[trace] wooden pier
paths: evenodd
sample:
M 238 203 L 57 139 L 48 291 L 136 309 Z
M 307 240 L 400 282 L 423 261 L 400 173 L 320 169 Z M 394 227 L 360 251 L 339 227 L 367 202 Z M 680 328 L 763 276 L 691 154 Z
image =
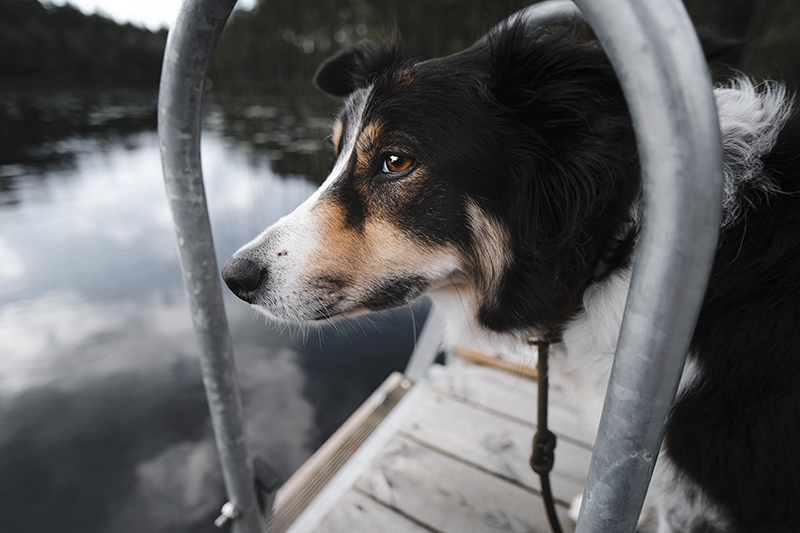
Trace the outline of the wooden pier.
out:
M 545 532 L 550 530 L 539 491 L 539 480 L 528 464 L 535 425 L 537 382 L 520 371 L 477 364 L 469 352 L 462 353 L 469 357 L 451 356 L 446 366 L 433 365 L 424 377 L 413 384 L 400 373 L 393 374 L 278 492 L 271 532 L 369 533 L 384 532 L 394 533 Z M 574 527 L 566 512 L 572 497 L 581 494 L 592 449 L 578 423 L 577 416 L 562 393 L 556 389 L 550 391 L 550 427 L 559 436 L 554 471 L 550 474 L 564 532 L 572 532 Z

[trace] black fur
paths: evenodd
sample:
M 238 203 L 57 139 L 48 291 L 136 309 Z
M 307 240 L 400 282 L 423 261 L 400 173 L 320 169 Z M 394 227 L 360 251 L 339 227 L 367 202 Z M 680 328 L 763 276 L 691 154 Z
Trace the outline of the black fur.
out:
M 779 192 L 768 195 L 758 189 L 746 190 L 740 200 L 750 205 L 744 216 L 722 232 L 712 273 L 691 349 L 707 378 L 675 404 L 666 439 L 667 450 L 677 463 L 717 501 L 721 503 L 736 517 L 744 531 L 781 532 L 800 531 L 800 172 L 800 116 L 795 114 L 783 129 L 772 152 L 763 158 L 766 170 L 780 187 Z
M 384 310 L 401 306 L 409 303 L 423 292 L 425 285 L 425 280 L 422 278 L 398 278 L 382 284 L 374 288 L 371 295 L 366 298 L 364 305 L 367 309 L 374 311 Z
M 639 170 L 633 131 L 624 98 L 613 70 L 605 55 L 599 48 L 570 40 L 569 35 L 532 40 L 521 26 L 513 26 L 490 41 L 490 91 L 506 130 L 494 148 L 496 153 L 508 154 L 497 170 L 506 185 L 501 195 L 495 194 L 485 208 L 517 231 L 512 240 L 514 263 L 508 271 L 501 298 L 492 308 L 481 309 L 481 320 L 491 329 L 506 331 L 532 326 L 546 331 L 558 329 L 574 309 L 609 243 L 627 221 L 630 205 L 640 192 Z

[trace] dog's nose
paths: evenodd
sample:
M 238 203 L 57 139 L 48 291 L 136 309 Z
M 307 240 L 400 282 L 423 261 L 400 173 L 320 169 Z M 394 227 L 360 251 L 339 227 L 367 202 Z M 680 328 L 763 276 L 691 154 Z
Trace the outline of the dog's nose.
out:
M 247 257 L 238 256 L 232 256 L 225 264 L 222 269 L 222 276 L 226 284 L 233 293 L 243 300 L 249 303 L 253 303 L 255 298 L 255 291 L 266 277 L 266 270 L 261 268 L 257 262 Z

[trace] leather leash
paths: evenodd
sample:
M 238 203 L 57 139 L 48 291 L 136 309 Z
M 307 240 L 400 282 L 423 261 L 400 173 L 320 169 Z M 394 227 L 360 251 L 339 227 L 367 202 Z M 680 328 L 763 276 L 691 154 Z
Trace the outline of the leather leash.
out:
M 561 340 L 559 335 L 542 334 L 542 336 L 530 338 L 526 342 L 530 345 L 536 346 L 538 351 L 537 370 L 538 375 L 537 422 L 537 430 L 533 439 L 533 450 L 530 462 L 531 467 L 540 477 L 543 499 L 549 522 L 553 533 L 563 533 L 556 513 L 555 502 L 550 483 L 549 474 L 554 464 L 554 451 L 556 444 L 556 435 L 549 430 L 547 425 L 548 403 L 548 358 L 550 344 Z

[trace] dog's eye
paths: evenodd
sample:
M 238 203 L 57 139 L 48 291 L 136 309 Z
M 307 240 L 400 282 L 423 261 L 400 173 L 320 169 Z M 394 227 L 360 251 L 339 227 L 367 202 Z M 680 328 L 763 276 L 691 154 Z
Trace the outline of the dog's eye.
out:
M 386 174 L 391 174 L 403 172 L 410 169 L 414 165 L 414 160 L 410 158 L 393 154 L 386 156 L 383 162 L 383 172 Z

